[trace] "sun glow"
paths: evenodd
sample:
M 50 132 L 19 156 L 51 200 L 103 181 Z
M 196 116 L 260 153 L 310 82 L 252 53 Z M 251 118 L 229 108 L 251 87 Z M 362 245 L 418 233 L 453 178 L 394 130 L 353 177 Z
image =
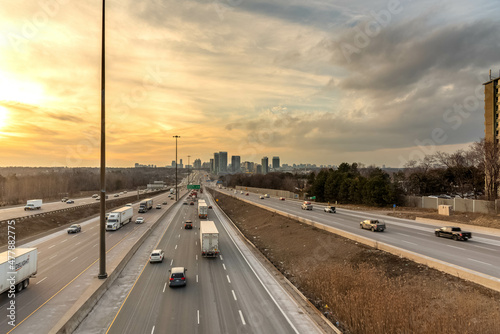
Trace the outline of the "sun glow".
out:
M 44 92 L 42 87 L 38 83 L 34 82 L 25 82 L 10 78 L 4 75 L 0 75 L 0 101 L 17 102 L 27 104 L 38 104 L 42 102 L 44 97 Z
M 0 130 L 4 128 L 7 124 L 8 122 L 8 117 L 9 113 L 8 109 L 2 106 L 0 106 Z

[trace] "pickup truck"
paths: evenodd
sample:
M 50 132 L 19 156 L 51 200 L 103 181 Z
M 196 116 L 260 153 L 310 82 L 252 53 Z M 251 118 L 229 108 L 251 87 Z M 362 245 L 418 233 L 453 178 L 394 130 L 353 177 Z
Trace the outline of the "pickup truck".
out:
M 466 241 L 471 238 L 472 238 L 472 234 L 473 233 L 469 232 L 462 231 L 460 227 L 456 227 L 446 226 L 448 227 L 444 227 L 435 230 L 435 236 L 438 237 L 443 237 L 450 238 L 454 240 L 461 240 Z
M 332 213 L 336 213 L 336 208 L 333 206 L 328 206 L 324 208 L 324 212 Z
M 386 228 L 385 223 L 378 220 L 365 220 L 361 222 L 360 223 L 360 228 L 365 229 L 369 229 L 372 231 L 379 231 L 383 232 Z

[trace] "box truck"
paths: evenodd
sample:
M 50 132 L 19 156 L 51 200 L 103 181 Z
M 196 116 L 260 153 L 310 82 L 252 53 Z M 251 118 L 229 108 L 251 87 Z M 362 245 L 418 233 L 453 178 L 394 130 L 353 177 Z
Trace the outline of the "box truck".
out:
M 106 225 L 106 229 L 107 231 L 116 230 L 120 229 L 122 226 L 130 222 L 131 222 L 133 214 L 133 208 L 131 207 L 126 206 L 121 208 L 120 208 L 113 211 L 109 214 Z
M 40 199 L 36 199 L 34 200 L 28 200 L 26 205 L 24 208 L 25 212 L 27 210 L 36 210 L 41 209 L 42 204 L 42 200 Z
M 200 237 L 201 253 L 203 257 L 216 257 L 220 252 L 218 244 L 219 234 L 214 222 L 212 221 L 200 221 Z
M 28 287 L 30 278 L 36 277 L 37 269 L 37 248 L 15 248 L 15 249 L 4 252 L 0 254 L 0 293 L 8 291 L 9 294 L 19 292 L 23 289 Z
M 145 199 L 142 201 L 140 203 L 138 212 L 140 213 L 144 213 L 152 209 L 153 205 L 153 199 L 149 198 L 147 199 Z
M 206 219 L 208 215 L 208 208 L 207 204 L 203 202 L 204 203 L 199 202 L 201 203 L 198 203 L 198 212 L 199 218 L 201 218 Z

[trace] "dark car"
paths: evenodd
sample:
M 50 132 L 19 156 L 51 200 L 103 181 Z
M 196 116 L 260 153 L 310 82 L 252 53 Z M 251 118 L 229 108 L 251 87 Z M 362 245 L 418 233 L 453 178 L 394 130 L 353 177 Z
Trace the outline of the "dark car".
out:
M 190 201 L 190 205 L 194 205 L 194 204 L 193 200 L 191 203 Z
M 167 205 L 167 202 L 165 201 L 161 204 L 163 205 Z
M 81 226 L 77 224 L 74 224 L 70 226 L 67 231 L 68 234 L 72 233 L 76 233 L 81 232 Z
M 185 229 L 191 229 L 193 228 L 192 221 L 190 220 L 186 220 L 185 223 Z
M 67 200 L 66 203 L 69 204 L 73 204 L 76 203 L 72 200 Z
M 119 197 L 119 194 L 115 194 L 114 197 Z
M 180 286 L 185 286 L 186 284 L 186 279 L 185 272 L 188 270 L 183 267 L 174 267 L 168 271 L 170 272 L 169 276 L 169 287 Z
M 208 209 L 212 209 L 212 206 L 210 205 L 209 204 Z

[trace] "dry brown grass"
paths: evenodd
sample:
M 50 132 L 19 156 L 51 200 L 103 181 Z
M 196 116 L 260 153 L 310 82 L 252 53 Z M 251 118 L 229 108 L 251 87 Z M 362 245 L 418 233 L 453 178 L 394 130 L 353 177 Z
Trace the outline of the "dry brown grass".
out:
M 402 258 L 358 244 L 350 240 L 317 229 L 226 196 L 218 194 L 219 203 L 248 239 L 253 241 L 263 254 L 323 312 L 327 313 L 334 324 L 337 320 L 345 333 L 365 333 L 376 334 L 399 333 L 445 334 L 452 333 L 500 333 L 500 294 L 485 288 Z

